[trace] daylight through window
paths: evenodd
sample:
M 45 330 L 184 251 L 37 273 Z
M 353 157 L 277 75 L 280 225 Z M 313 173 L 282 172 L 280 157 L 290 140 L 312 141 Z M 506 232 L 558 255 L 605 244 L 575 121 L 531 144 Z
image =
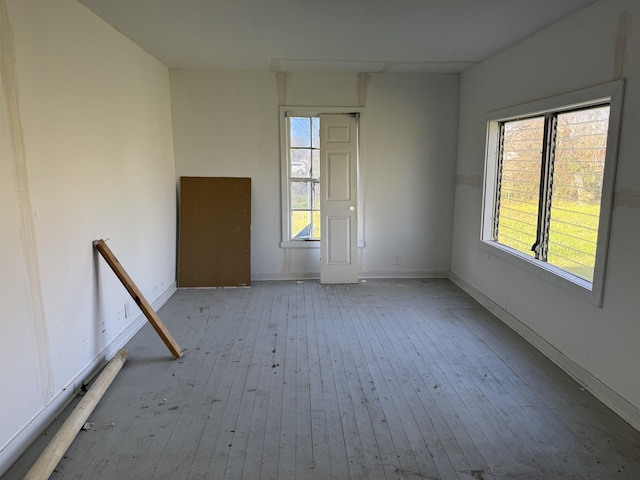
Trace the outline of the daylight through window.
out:
M 609 105 L 552 113 L 521 120 L 500 122 L 499 172 L 494 230 L 495 241 L 555 266 L 591 282 L 594 273 L 609 118 Z
M 289 199 L 290 213 L 290 229 L 289 236 L 291 240 L 320 240 L 320 137 L 319 133 L 320 121 L 319 117 L 288 117 L 289 128 L 288 165 Z
M 624 88 L 624 79 L 493 111 L 487 114 L 487 144 L 484 183 L 481 238 L 480 248 L 556 286 L 563 288 L 596 305 L 602 306 L 615 183 L 615 173 L 621 126 Z

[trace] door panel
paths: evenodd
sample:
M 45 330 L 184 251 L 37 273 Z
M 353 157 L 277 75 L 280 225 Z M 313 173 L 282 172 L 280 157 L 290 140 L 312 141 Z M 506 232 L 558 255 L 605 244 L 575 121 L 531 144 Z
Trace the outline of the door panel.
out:
M 335 216 L 328 219 L 327 231 L 328 235 L 327 250 L 327 263 L 330 265 L 349 265 L 351 262 L 350 236 L 351 220 L 349 217 L 339 217 Z
M 327 155 L 326 175 L 328 184 L 327 200 L 332 201 L 349 201 L 351 198 L 350 183 L 350 167 L 351 159 L 349 153 L 333 153 L 329 152 Z
M 351 131 L 350 126 L 346 125 L 332 125 L 328 124 L 326 131 L 326 143 L 349 143 L 351 138 Z
M 357 119 L 351 114 L 326 114 L 320 116 L 321 192 L 321 283 L 358 283 L 357 246 L 357 160 L 358 156 L 357 143 Z

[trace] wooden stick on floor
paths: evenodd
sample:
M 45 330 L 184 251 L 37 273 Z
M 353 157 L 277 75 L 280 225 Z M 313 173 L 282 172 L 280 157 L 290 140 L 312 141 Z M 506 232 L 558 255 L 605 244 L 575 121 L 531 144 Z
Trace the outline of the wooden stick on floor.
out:
M 111 360 L 67 419 L 26 475 L 24 480 L 44 480 L 48 479 L 98 403 L 121 369 L 128 357 L 129 353 L 126 349 L 120 349 Z
M 166 328 L 154 310 L 146 299 L 103 240 L 97 240 L 92 243 L 109 265 L 120 280 L 160 337 L 176 359 L 182 357 L 182 351 L 177 343 Z

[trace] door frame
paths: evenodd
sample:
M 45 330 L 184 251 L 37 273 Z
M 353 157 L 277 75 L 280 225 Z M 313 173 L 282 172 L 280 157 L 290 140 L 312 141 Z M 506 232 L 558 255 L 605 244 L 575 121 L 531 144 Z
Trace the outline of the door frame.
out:
M 318 116 L 322 114 L 357 114 L 358 141 L 357 186 L 357 239 L 358 249 L 363 248 L 365 244 L 364 239 L 364 212 L 365 186 L 363 180 L 363 176 L 365 164 L 364 159 L 364 143 L 365 107 L 353 106 L 332 107 L 328 106 L 323 107 L 309 106 L 289 106 L 281 105 L 279 109 L 280 133 L 280 160 L 281 168 L 280 172 L 281 190 L 281 248 L 297 248 L 320 249 L 320 241 L 298 241 L 289 239 L 289 213 L 288 156 L 289 136 L 287 116 Z M 320 272 L 320 264 L 318 264 L 318 275 Z

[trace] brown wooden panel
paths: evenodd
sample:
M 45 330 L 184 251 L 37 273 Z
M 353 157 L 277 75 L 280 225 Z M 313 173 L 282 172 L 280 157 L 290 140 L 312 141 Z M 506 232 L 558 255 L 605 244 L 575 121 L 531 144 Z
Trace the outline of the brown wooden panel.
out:
M 179 264 L 178 285 L 184 287 L 241 286 L 250 285 L 251 274 L 250 269 L 251 183 L 251 178 L 205 177 L 181 177 L 180 188 Z

